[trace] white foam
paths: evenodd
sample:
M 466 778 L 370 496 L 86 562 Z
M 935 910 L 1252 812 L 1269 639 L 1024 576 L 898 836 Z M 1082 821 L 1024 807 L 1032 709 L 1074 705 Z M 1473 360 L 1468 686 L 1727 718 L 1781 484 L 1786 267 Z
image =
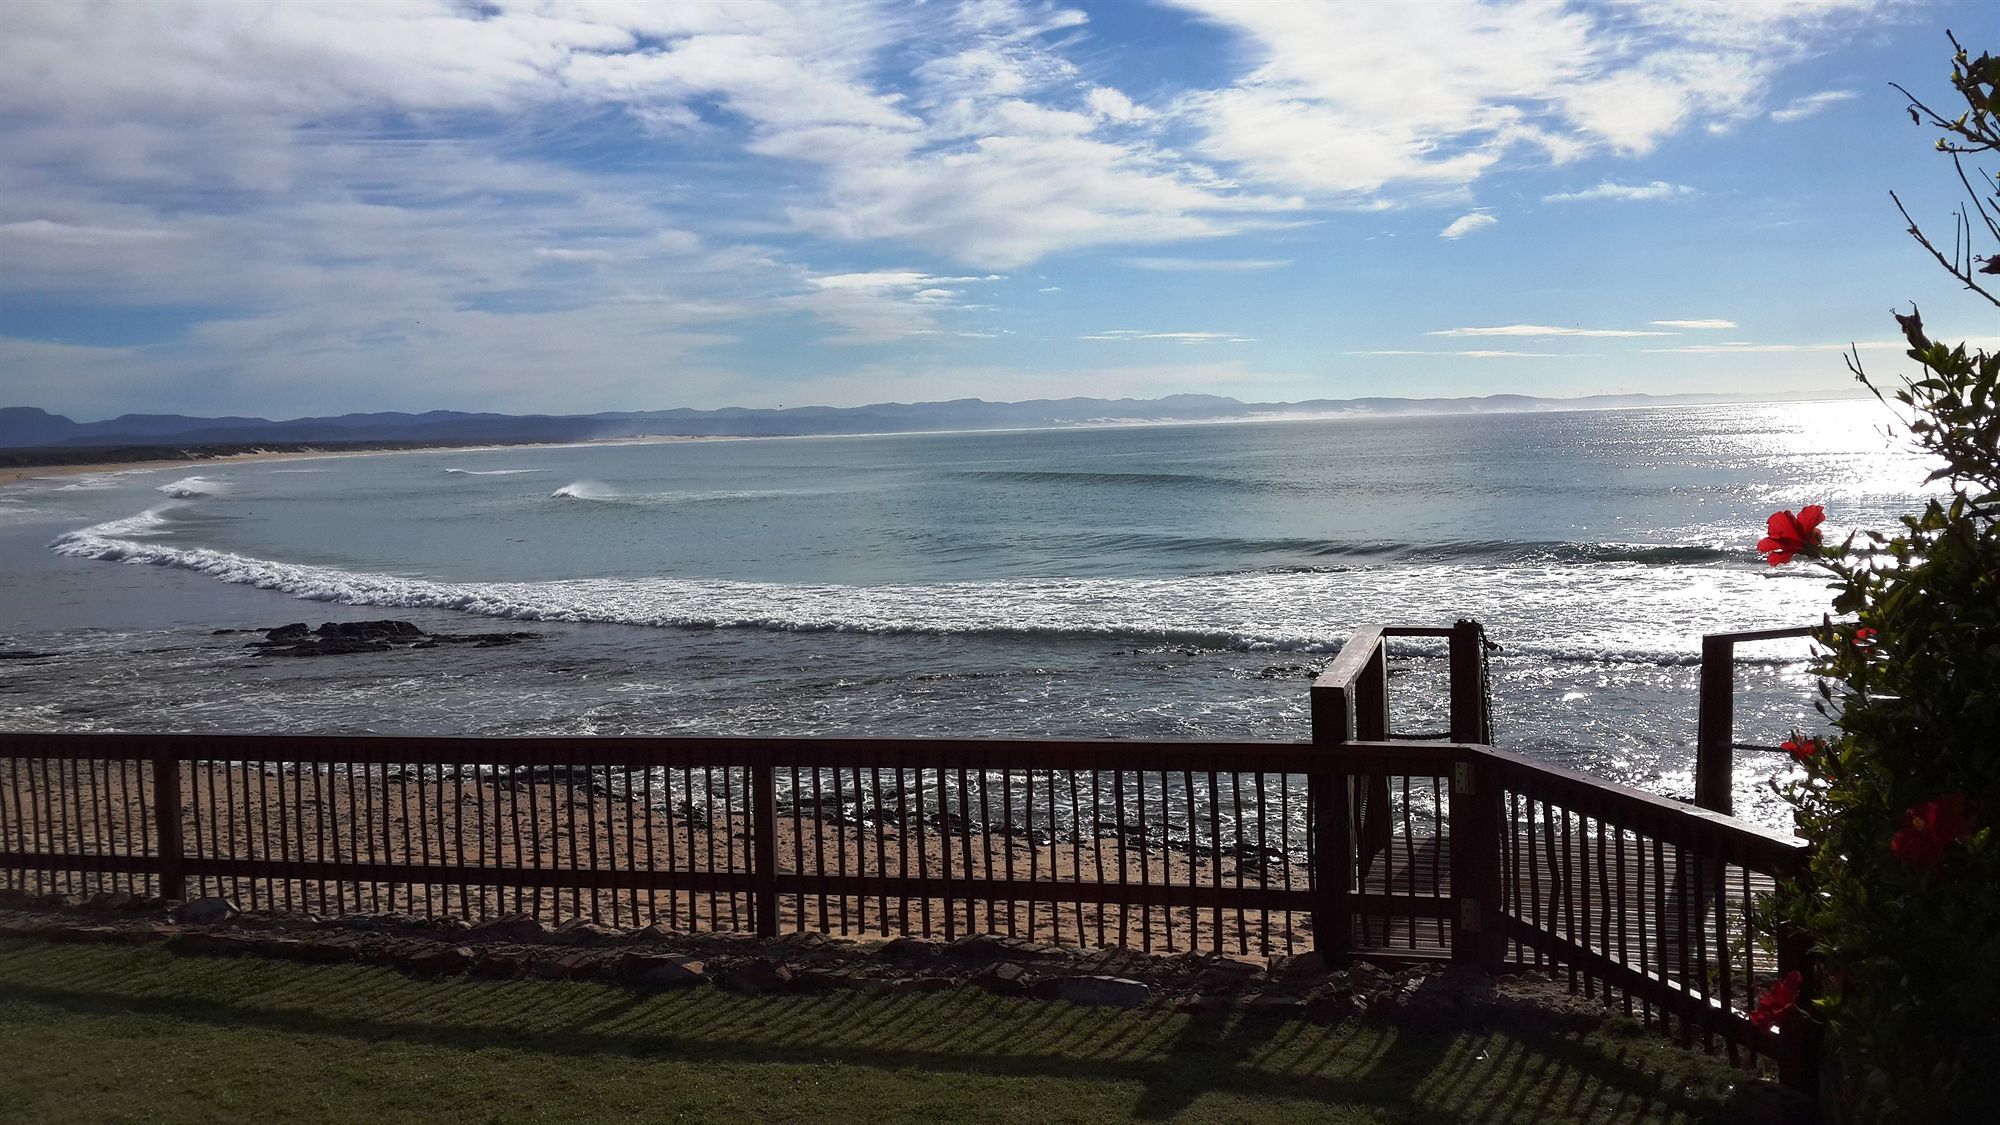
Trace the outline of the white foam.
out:
M 620 495 L 616 490 L 600 482 L 585 480 L 580 480 L 561 487 L 549 494 L 551 499 L 568 499 L 588 501 L 607 501 L 619 499 Z
M 183 499 L 191 499 L 216 495 L 225 489 L 221 483 L 199 476 L 192 476 L 158 486 L 156 490 L 172 498 Z
M 1046 638 L 1112 638 L 1211 649 L 1334 652 L 1356 623 L 1448 621 L 1457 616 L 1482 616 L 1510 652 L 1534 659 L 1673 667 L 1697 662 L 1700 634 L 1743 625 L 1747 606 L 1772 625 L 1810 619 L 1824 594 L 1810 577 L 1773 581 L 1752 573 L 1623 564 L 1588 568 L 1439 565 L 1369 568 L 1338 574 L 1249 572 L 1232 575 L 1160 578 L 1052 578 L 878 585 L 794 584 L 687 578 L 625 579 L 596 578 L 504 583 L 450 582 L 272 561 L 209 549 L 143 541 L 163 530 L 159 509 L 66 534 L 50 545 L 60 555 L 181 568 L 306 600 L 399 608 L 433 608 L 522 621 L 591 622 L 642 626 Z
M 483 476 L 500 476 L 528 474 L 545 472 L 545 469 L 537 468 L 513 469 L 471 470 L 456 468 L 448 468 L 443 471 L 448 475 Z

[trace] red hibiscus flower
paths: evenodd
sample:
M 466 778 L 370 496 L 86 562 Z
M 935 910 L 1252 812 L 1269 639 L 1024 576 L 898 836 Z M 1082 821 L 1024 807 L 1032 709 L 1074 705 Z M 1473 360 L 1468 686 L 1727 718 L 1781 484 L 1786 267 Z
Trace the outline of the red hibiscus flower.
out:
M 1853 643 L 1856 647 L 1871 647 L 1879 633 L 1876 629 L 1869 627 L 1862 627 L 1855 630 L 1852 637 Z
M 1802 983 L 1801 973 L 1793 970 L 1776 982 L 1759 1000 L 1755 1009 L 1749 1017 L 1753 1025 L 1760 1030 L 1768 1030 L 1784 1026 L 1796 1012 Z
M 1892 854 L 1914 869 L 1925 870 L 1939 862 L 1952 844 L 1970 834 L 1973 826 L 1965 814 L 1965 794 L 1954 793 L 1905 810 L 1902 827 L 1891 840 Z
M 1787 562 L 1796 554 L 1805 553 L 1819 547 L 1823 541 L 1819 526 L 1825 518 L 1822 505 L 1806 505 L 1796 515 L 1788 509 L 1772 514 L 1767 521 L 1767 535 L 1757 543 L 1757 550 L 1767 553 L 1769 564 L 1774 567 Z
M 1815 756 L 1825 747 L 1819 738 L 1807 738 L 1801 739 L 1795 738 L 1786 740 L 1779 747 L 1799 761 L 1804 761 Z

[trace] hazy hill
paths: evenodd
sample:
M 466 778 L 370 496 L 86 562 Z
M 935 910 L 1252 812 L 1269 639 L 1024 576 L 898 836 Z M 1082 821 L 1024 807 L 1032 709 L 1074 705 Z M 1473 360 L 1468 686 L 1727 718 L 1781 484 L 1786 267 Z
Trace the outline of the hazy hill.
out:
M 1514 395 L 1423 399 L 1399 398 L 1318 399 L 1292 403 L 1247 403 L 1221 396 L 1183 394 L 1154 399 L 1072 398 L 1005 403 L 973 399 L 918 403 L 884 403 L 855 407 L 676 409 L 559 416 L 431 411 L 417 414 L 388 412 L 278 420 L 244 417 L 203 418 L 178 415 L 128 415 L 85 423 L 31 407 L 0 407 L 0 447 L 79 448 L 174 445 L 430 443 L 442 444 L 560 442 L 648 435 L 731 436 L 777 436 L 1046 427 L 1126 422 L 1231 420 L 1269 416 L 1484 413 L 1614 408 L 1739 400 L 1742 396 L 1694 395 L 1625 395 L 1554 399 Z

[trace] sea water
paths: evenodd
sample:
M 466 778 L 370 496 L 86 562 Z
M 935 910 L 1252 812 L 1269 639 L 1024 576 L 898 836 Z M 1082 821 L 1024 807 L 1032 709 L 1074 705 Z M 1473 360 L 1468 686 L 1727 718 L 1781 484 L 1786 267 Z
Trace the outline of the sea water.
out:
M 44 654 L 0 661 L 0 728 L 474 734 L 728 733 L 1153 738 L 1304 738 L 1309 677 L 1358 625 L 1483 622 L 1501 648 L 1491 656 L 1496 740 L 1503 746 L 1669 796 L 1690 795 L 1699 637 L 1706 632 L 1815 623 L 1828 608 L 1826 577 L 1801 564 L 1773 570 L 1752 549 L 1770 510 L 1823 502 L 1833 529 L 1887 528 L 1922 501 L 1929 464 L 1884 430 L 1894 419 L 1876 402 L 1833 401 L 1589 412 L 1383 417 L 1003 432 L 647 443 L 329 457 L 45 478 L 0 493 L 0 652 Z M 399 616 L 433 631 L 533 630 L 543 637 L 523 645 L 288 659 L 259 656 L 237 629 Z M 1816 727 L 1805 641 L 1749 646 L 1738 671 L 1737 739 L 1764 743 Z M 1412 644 L 1391 660 L 1391 706 L 1397 728 L 1420 733 L 1444 726 L 1441 651 Z M 1743 753 L 1736 772 L 1739 812 L 1775 824 L 1785 816 L 1767 783 L 1787 769 L 1783 756 Z

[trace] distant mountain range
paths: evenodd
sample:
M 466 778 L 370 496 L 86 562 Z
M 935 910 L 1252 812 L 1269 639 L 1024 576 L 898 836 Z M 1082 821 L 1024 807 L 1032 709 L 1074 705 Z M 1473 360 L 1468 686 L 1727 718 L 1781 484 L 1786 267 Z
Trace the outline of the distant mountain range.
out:
M 273 421 L 264 418 L 131 415 L 83 423 L 33 407 L 0 407 L 0 448 L 87 448 L 280 444 L 368 445 L 373 443 L 454 445 L 566 442 L 645 436 L 786 436 L 1055 427 L 1123 423 L 1219 421 L 1311 416 L 1492 413 L 1607 409 L 1752 400 L 1753 395 L 1600 395 L 1561 399 L 1502 394 L 1482 397 L 1317 399 L 1291 403 L 1248 403 L 1222 396 L 1181 394 L 1154 399 L 1075 398 L 1004 403 L 972 399 L 907 404 L 887 403 L 855 407 L 679 409 L 573 415 L 514 415 L 450 411 L 363 413 Z

